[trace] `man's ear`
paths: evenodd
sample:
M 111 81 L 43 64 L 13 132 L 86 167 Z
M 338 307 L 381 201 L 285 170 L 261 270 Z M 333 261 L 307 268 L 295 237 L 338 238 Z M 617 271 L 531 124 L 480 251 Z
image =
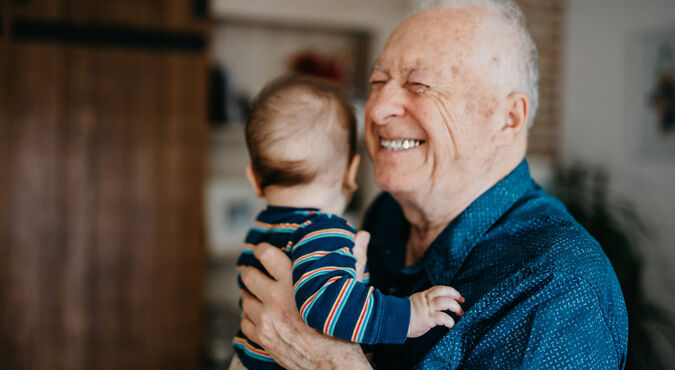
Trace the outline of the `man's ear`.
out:
M 512 144 L 527 128 L 527 120 L 528 122 L 530 104 L 528 96 L 524 93 L 520 92 L 513 92 L 508 95 L 506 99 L 506 108 L 504 118 L 497 134 L 497 143 L 502 146 Z
M 350 161 L 346 169 L 343 184 L 347 190 L 352 192 L 356 190 L 358 186 L 355 181 L 359 166 L 360 162 L 360 155 L 355 154 Z
M 258 180 L 252 168 L 252 164 L 248 164 L 246 167 L 246 176 L 250 183 L 257 197 L 264 197 L 264 195 L 261 188 Z

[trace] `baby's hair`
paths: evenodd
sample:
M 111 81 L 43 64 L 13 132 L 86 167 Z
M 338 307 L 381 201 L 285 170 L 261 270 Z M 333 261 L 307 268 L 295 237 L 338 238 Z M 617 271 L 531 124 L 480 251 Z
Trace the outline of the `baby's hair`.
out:
M 346 167 L 356 151 L 356 119 L 353 106 L 341 87 L 327 80 L 304 75 L 291 74 L 282 76 L 268 83 L 254 99 L 250 116 L 247 122 L 245 132 L 247 145 L 253 170 L 261 189 L 271 185 L 290 186 L 308 183 L 317 179 L 329 182 L 342 181 Z

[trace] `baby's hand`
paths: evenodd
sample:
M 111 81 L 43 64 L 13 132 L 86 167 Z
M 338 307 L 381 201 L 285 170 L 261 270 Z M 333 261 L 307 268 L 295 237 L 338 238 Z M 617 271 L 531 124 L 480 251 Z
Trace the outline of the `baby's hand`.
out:
M 424 334 L 432 328 L 439 325 L 443 325 L 449 328 L 453 327 L 455 323 L 451 316 L 442 311 L 451 311 L 461 316 L 465 313 L 459 305 L 465 301 L 460 293 L 453 288 L 446 286 L 435 286 L 427 290 L 413 294 L 410 298 L 411 304 L 411 315 L 408 333 L 407 337 L 412 338 L 418 337 Z

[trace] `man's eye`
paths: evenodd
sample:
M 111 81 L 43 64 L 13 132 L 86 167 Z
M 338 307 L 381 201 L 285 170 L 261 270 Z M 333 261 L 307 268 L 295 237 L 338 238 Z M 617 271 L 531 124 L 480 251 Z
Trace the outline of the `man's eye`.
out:
M 378 85 L 382 85 L 386 83 L 386 81 L 382 80 L 372 80 L 368 82 L 373 86 Z
M 428 90 L 429 86 L 421 83 L 408 83 L 408 90 L 412 92 L 412 93 L 419 94 L 426 92 Z

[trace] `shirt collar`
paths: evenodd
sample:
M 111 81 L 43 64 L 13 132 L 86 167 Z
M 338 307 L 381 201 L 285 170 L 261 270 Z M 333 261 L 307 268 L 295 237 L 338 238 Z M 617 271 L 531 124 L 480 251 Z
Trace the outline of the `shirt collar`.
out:
M 526 160 L 523 160 L 512 172 L 484 193 L 472 203 L 456 218 L 448 225 L 430 246 L 421 261 L 427 273 L 432 284 L 446 284 L 451 281 L 473 248 L 484 234 L 526 193 L 534 184 L 530 176 L 529 167 Z

